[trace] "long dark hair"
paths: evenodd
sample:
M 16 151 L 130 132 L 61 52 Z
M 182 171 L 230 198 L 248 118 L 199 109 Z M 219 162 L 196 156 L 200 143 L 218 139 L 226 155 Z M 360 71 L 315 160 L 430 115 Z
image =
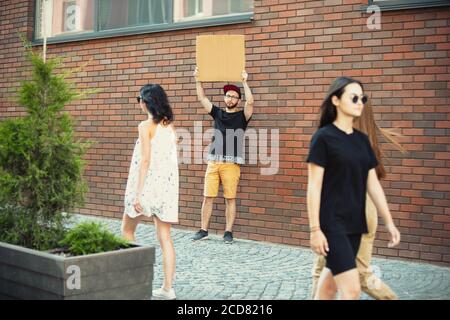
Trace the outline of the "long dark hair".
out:
M 171 124 L 174 118 L 172 109 L 169 103 L 167 95 L 163 88 L 157 84 L 149 84 L 144 86 L 140 90 L 140 94 L 145 104 L 148 111 L 153 117 L 154 123 L 158 124 L 162 121 L 164 125 Z
M 369 101 L 364 107 L 361 116 L 355 119 L 354 123 L 354 127 L 367 135 L 373 150 L 378 161 L 378 164 L 376 168 L 376 172 L 379 179 L 382 179 L 386 177 L 386 171 L 381 159 L 386 156 L 385 155 L 380 145 L 378 140 L 378 136 L 383 137 L 387 142 L 391 144 L 397 149 L 403 153 L 407 152 L 406 151 L 397 140 L 396 137 L 401 137 L 401 135 L 392 130 L 386 129 L 379 127 L 374 118 L 373 109 L 369 99 Z
M 320 115 L 319 128 L 334 122 L 337 116 L 337 112 L 336 107 L 332 102 L 332 97 L 336 96 L 340 99 L 345 90 L 346 86 L 352 83 L 358 83 L 363 89 L 363 86 L 361 82 L 357 80 L 353 79 L 349 77 L 339 77 L 333 81 L 329 88 L 328 92 L 321 106 L 321 111 Z

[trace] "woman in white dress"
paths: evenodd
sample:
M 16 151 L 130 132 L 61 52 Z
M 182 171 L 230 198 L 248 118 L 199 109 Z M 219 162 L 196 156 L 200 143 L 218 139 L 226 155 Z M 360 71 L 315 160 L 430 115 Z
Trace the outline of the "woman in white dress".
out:
M 150 84 L 141 88 L 140 93 L 137 99 L 142 111 L 148 114 L 148 120 L 141 122 L 138 127 L 139 135 L 134 148 L 125 195 L 124 212 L 122 224 L 122 236 L 130 241 L 135 241 L 135 230 L 143 216 L 153 216 L 159 242 L 160 242 L 163 258 L 164 282 L 162 288 L 153 291 L 153 296 L 162 299 L 175 299 L 175 294 L 172 284 L 175 272 L 175 252 L 170 233 L 171 223 L 178 223 L 178 197 L 179 181 L 177 155 L 177 140 L 174 128 L 172 124 L 173 114 L 166 94 L 162 87 L 156 84 Z

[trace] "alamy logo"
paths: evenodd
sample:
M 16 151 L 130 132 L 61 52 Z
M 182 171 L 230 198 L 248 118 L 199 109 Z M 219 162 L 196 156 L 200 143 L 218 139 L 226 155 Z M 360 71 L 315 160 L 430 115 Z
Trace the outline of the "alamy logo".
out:
M 372 274 L 370 276 L 367 280 L 367 287 L 372 290 L 381 288 L 381 274 L 382 276 L 381 269 L 376 265 L 372 265 L 374 266 L 369 266 L 368 271 L 368 272 Z
M 209 160 L 224 161 L 230 161 L 241 164 L 246 163 L 253 165 L 259 164 L 264 165 L 260 169 L 261 175 L 274 175 L 278 173 L 279 167 L 279 147 L 280 143 L 279 139 L 279 129 L 269 129 L 261 128 L 257 130 L 253 128 L 249 128 L 245 130 L 239 129 L 233 130 L 227 129 L 224 137 L 220 130 L 210 128 L 204 131 L 201 121 L 195 121 L 194 126 L 193 135 L 187 128 L 177 128 L 177 134 L 179 141 L 179 163 L 188 164 L 202 164 Z M 214 137 L 214 142 L 210 142 L 204 149 L 204 141 L 211 141 L 211 137 Z M 248 146 L 248 158 L 247 160 L 245 151 Z M 212 149 L 214 151 L 212 155 L 210 153 Z
M 70 265 L 67 269 L 65 273 L 70 274 L 66 282 L 67 289 L 72 290 L 77 290 L 81 289 L 81 271 L 79 266 L 74 265 Z
M 372 6 L 367 7 L 367 13 L 371 13 L 371 15 L 367 20 L 367 26 L 369 30 L 381 30 L 381 12 L 380 7 L 375 5 L 370 5 Z

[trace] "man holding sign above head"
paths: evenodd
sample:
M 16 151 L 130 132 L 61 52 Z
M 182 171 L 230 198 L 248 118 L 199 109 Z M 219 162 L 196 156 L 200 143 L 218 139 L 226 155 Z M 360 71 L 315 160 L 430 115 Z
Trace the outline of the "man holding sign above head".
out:
M 192 238 L 193 241 L 203 240 L 208 238 L 208 226 L 211 215 L 214 198 L 217 197 L 220 181 L 222 184 L 224 197 L 226 201 L 226 227 L 224 235 L 224 243 L 233 243 L 232 229 L 236 214 L 236 197 L 238 184 L 240 176 L 240 165 L 244 163 L 244 150 L 243 146 L 245 131 L 253 113 L 253 97 L 250 89 L 247 83 L 248 74 L 242 70 L 242 83 L 245 94 L 246 102 L 243 110 L 238 109 L 241 99 L 241 92 L 240 88 L 231 84 L 223 86 L 224 101 L 226 109 L 223 110 L 212 104 L 210 100 L 206 97 L 200 80 L 199 80 L 202 70 L 196 68 L 194 74 L 196 81 L 196 86 L 198 99 L 205 110 L 214 120 L 214 132 L 213 141 L 208 154 L 208 164 L 205 177 L 204 196 L 201 219 L 201 228 Z

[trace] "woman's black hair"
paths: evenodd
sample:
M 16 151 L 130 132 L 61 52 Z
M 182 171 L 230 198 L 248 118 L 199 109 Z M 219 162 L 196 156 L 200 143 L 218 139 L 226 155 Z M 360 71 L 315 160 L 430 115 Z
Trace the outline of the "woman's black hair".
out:
M 333 81 L 329 88 L 328 92 L 321 106 L 321 111 L 320 115 L 319 128 L 325 126 L 334 122 L 337 116 L 337 112 L 336 107 L 332 102 L 332 97 L 336 96 L 340 99 L 345 90 L 346 86 L 352 83 L 358 83 L 363 89 L 363 86 L 361 82 L 357 80 L 353 79 L 349 77 L 339 77 Z
M 171 107 L 166 93 L 160 85 L 156 84 L 149 84 L 144 86 L 140 90 L 140 95 L 145 104 L 148 111 L 153 117 L 154 123 L 158 124 L 162 121 L 164 125 L 170 124 L 174 119 L 173 112 Z

